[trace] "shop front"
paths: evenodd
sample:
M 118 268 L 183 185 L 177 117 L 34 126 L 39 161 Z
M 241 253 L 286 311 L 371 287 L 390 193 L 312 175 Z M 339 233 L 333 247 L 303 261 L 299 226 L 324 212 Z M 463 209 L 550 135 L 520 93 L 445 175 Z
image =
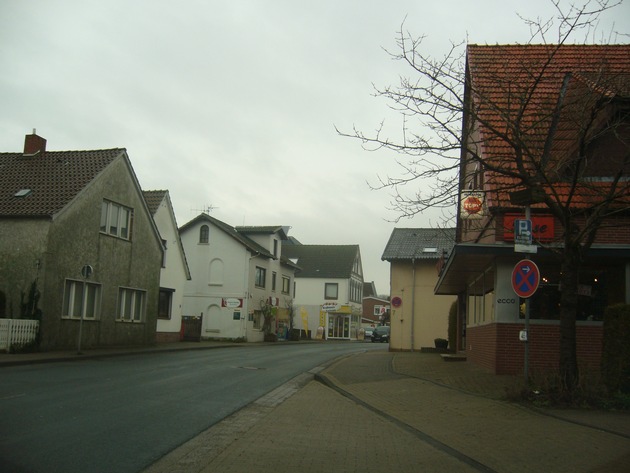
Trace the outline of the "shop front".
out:
M 560 288 L 559 283 L 560 265 L 556 254 L 541 247 L 536 255 L 520 255 L 507 245 L 476 245 L 458 244 L 455 248 L 436 286 L 436 294 L 457 294 L 459 298 L 458 337 L 457 350 L 465 351 L 469 361 L 487 368 L 497 374 L 519 374 L 523 369 L 525 347 L 521 336 L 525 327 L 525 301 L 516 294 L 512 284 L 512 273 L 516 264 L 526 257 L 534 261 L 540 270 L 540 284 L 530 300 L 529 335 L 530 366 L 537 371 L 556 369 L 559 362 L 559 320 Z M 597 370 L 601 354 L 604 310 L 610 305 L 627 302 L 630 294 L 630 248 L 595 246 L 587 255 L 580 271 L 580 284 L 578 290 L 579 308 L 576 318 L 577 353 L 580 364 Z
M 322 314 L 325 319 L 326 335 L 326 339 L 337 339 L 356 340 L 358 336 L 358 332 L 360 325 L 360 313 L 353 313 L 351 306 L 347 305 L 325 304 L 322 307 Z

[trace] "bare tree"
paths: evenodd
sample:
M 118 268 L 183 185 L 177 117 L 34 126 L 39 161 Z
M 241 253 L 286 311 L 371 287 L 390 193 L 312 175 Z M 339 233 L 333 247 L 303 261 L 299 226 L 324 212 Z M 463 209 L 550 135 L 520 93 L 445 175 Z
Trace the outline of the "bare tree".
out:
M 393 208 L 404 218 L 435 207 L 456 208 L 461 190 L 469 186 L 491 188 L 494 201 L 509 207 L 508 195 L 518 190 L 528 194 L 532 203 L 552 214 L 562 226 L 562 239 L 553 246 L 561 262 L 560 373 L 570 393 L 576 385 L 579 376 L 576 349 L 576 313 L 578 301 L 578 276 L 581 265 L 599 230 L 627 213 L 630 202 L 630 109 L 628 101 L 628 60 L 620 66 L 612 57 L 603 57 L 579 69 L 576 74 L 566 74 L 559 87 L 548 93 L 550 74 L 557 80 L 557 62 L 579 32 L 593 36 L 598 19 L 603 12 L 621 4 L 605 0 L 563 7 L 558 0 L 553 0 L 557 16 L 549 21 L 523 19 L 531 31 L 531 42 L 542 46 L 543 56 L 517 60 L 505 57 L 497 64 L 472 65 L 464 43 L 453 44 L 443 57 L 436 59 L 422 50 L 422 38 L 415 38 L 401 29 L 397 38 L 398 52 L 390 54 L 411 68 L 413 77 L 401 78 L 399 86 L 376 89 L 376 95 L 385 97 L 393 110 L 402 114 L 401 138 L 393 139 L 386 134 L 382 123 L 371 135 L 356 129 L 348 133 L 337 130 L 339 134 L 359 139 L 367 150 L 385 148 L 402 154 L 406 158 L 397 161 L 403 169 L 400 177 L 379 178 L 378 188 L 394 189 Z M 458 239 L 481 234 L 482 229 L 464 231 L 458 220 Z M 411 195 L 402 194 L 401 187 L 414 183 L 419 189 Z M 502 148 L 502 152 L 489 155 L 483 151 L 491 147 Z

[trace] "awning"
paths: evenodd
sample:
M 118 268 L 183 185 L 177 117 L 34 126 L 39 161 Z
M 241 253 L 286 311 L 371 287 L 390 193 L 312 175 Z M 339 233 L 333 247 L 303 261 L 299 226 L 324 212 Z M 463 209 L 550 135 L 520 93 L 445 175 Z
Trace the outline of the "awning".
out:
M 560 260 L 557 253 L 551 248 L 538 247 L 538 254 L 514 253 L 514 245 L 501 243 L 497 244 L 484 244 L 460 243 L 455 245 L 444 266 L 434 290 L 435 295 L 456 295 L 465 291 L 470 283 L 485 272 L 489 277 L 494 274 L 494 261 L 498 258 L 511 260 L 515 263 L 522 259 L 531 259 L 538 264 L 553 263 L 558 264 Z M 614 259 L 617 263 L 630 262 L 630 245 L 594 245 L 587 254 L 588 262 L 600 262 L 606 259 Z

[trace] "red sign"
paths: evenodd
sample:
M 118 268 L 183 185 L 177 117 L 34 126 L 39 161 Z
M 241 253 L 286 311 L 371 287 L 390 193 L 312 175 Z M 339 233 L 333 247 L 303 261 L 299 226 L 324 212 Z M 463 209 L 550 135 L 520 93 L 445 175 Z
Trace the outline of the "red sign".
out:
M 467 197 L 464 201 L 463 205 L 465 210 L 470 214 L 475 214 L 481 211 L 482 207 L 482 202 L 478 197 L 470 196 L 472 197 Z
M 535 293 L 538 287 L 540 279 L 540 273 L 538 267 L 533 261 L 525 259 L 518 262 L 515 266 L 512 273 L 512 286 L 515 293 L 522 298 L 529 298 Z
M 393 297 L 391 301 L 391 305 L 396 308 L 400 307 L 402 303 L 402 299 L 400 297 L 396 296 L 394 297 Z
M 550 215 L 531 216 L 533 240 L 541 242 L 549 242 L 554 240 L 554 218 Z M 504 229 L 504 241 L 514 241 L 514 221 L 518 219 L 524 219 L 524 215 L 520 214 L 506 214 L 504 217 L 504 221 L 503 225 Z

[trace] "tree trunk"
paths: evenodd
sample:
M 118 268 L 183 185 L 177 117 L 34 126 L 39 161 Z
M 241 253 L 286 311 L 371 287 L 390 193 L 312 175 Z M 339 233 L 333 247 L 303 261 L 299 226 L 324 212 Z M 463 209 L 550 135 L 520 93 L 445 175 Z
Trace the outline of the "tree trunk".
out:
M 576 315 L 578 304 L 578 288 L 580 261 L 580 249 L 574 245 L 564 247 L 561 266 L 560 285 L 561 290 L 560 303 L 560 324 L 559 369 L 560 377 L 567 394 L 572 393 L 577 384 L 579 375 L 577 360 L 576 333 Z

